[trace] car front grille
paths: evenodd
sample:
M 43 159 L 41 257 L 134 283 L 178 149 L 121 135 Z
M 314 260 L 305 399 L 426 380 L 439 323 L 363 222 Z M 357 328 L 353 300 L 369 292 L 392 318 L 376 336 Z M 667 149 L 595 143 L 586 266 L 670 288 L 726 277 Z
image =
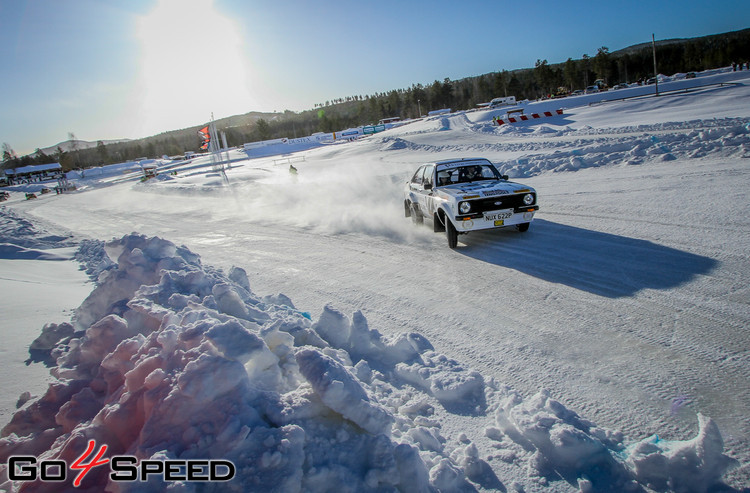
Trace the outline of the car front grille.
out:
M 501 195 L 496 197 L 470 201 L 471 205 L 471 213 L 481 213 L 489 211 L 493 211 L 512 208 L 523 208 L 530 207 L 524 203 L 523 198 L 527 193 L 519 193 L 521 194 Z M 532 194 L 535 198 L 534 202 L 530 205 L 536 205 L 536 195 Z

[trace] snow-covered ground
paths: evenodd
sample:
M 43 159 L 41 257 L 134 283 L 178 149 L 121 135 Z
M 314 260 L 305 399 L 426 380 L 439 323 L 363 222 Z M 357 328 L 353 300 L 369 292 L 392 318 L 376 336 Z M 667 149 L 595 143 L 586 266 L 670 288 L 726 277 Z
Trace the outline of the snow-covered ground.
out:
M 750 72 L 721 72 L 660 84 L 661 97 L 645 97 L 648 86 L 524 105 L 527 114 L 563 107 L 564 115 L 498 127 L 491 122 L 503 110 L 467 112 L 422 119 L 355 142 L 328 145 L 295 154 L 296 178 L 271 157 L 233 162 L 224 179 L 203 157 L 148 182 L 93 175 L 77 181 L 80 192 L 25 201 L 18 187 L 3 209 L 1 287 L 18 298 L 18 308 L 2 314 L 9 331 L 3 359 L 3 460 L 16 453 L 72 461 L 84 451 L 86 438 L 109 444 L 111 454 L 133 454 L 141 458 L 225 458 L 237 464 L 237 478 L 216 488 L 243 491 L 730 491 L 750 488 L 750 188 Z M 528 232 L 496 231 L 460 236 L 457 250 L 449 250 L 444 236 L 403 218 L 402 185 L 421 162 L 464 156 L 487 157 L 513 178 L 538 189 L 541 209 Z M 41 334 L 41 321 L 19 308 L 30 297 L 49 309 L 45 336 L 34 342 L 35 354 L 58 356 L 53 372 L 60 379 L 42 399 L 32 398 L 10 419 L 21 389 L 40 397 L 41 375 L 28 373 L 18 352 Z M 103 269 L 85 302 L 81 280 L 60 269 L 76 244 L 93 278 Z M 40 296 L 14 287 L 33 280 L 45 280 Z M 95 489 L 107 477 L 95 469 L 82 484 Z

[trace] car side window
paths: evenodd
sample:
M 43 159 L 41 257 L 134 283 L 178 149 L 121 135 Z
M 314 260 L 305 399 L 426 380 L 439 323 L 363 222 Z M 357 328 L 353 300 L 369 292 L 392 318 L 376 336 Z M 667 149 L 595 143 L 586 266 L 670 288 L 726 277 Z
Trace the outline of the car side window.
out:
M 411 183 L 415 185 L 421 185 L 422 183 L 424 168 L 424 166 L 421 166 L 415 173 L 411 179 Z
M 423 186 L 427 186 L 428 185 L 432 186 L 433 184 L 433 176 L 434 166 L 425 166 L 424 174 L 423 179 Z

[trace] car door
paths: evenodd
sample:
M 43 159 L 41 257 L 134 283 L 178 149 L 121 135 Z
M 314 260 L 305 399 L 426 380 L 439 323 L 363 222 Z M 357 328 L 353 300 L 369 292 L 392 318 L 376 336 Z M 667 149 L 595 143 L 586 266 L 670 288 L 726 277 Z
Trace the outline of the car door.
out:
M 434 179 L 434 165 L 425 165 L 423 171 L 421 184 L 416 194 L 418 206 L 420 211 L 423 216 L 430 218 L 432 217 L 432 212 L 430 209 L 431 201 L 430 199 L 433 193 Z
M 421 192 L 423 189 L 422 184 L 425 165 L 420 166 L 414 174 L 409 182 L 409 199 L 411 203 L 416 204 L 419 208 L 419 199 Z
M 429 210 L 429 198 L 432 193 L 432 186 L 434 181 L 433 174 L 435 169 L 435 165 L 425 165 L 419 167 L 409 183 L 409 193 L 412 203 L 414 203 L 421 214 L 427 217 L 433 217 Z

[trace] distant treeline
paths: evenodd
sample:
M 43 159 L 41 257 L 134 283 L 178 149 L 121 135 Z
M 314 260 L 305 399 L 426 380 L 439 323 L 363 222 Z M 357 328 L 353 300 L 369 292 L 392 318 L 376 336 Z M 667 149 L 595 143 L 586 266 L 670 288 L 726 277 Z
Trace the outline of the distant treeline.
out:
M 518 100 L 543 98 L 561 92 L 584 88 L 601 78 L 610 86 L 622 82 L 631 83 L 654 76 L 652 43 L 645 43 L 610 53 L 607 47 L 602 47 L 592 56 L 585 54 L 579 59 L 570 58 L 563 63 L 548 64 L 547 60 L 537 60 L 534 68 L 495 72 L 453 81 L 447 78 L 429 85 L 415 84 L 410 87 L 366 96 L 350 96 L 315 105 L 314 109 L 301 112 L 267 113 L 254 112 L 218 120 L 217 128 L 226 134 L 228 146 L 238 146 L 244 143 L 283 137 L 296 138 L 319 132 L 331 132 L 376 122 L 385 117 L 416 118 L 432 110 L 447 108 L 458 110 L 470 109 L 495 97 L 514 95 Z M 152 158 L 182 154 L 186 151 L 197 151 L 202 142 L 197 131 L 203 125 L 167 132 L 147 138 L 105 145 L 102 141 L 94 148 L 65 151 L 60 149 L 51 156 L 38 152 L 17 158 L 8 144 L 3 144 L 3 169 L 58 161 L 65 170 L 127 161 L 145 157 Z M 670 75 L 675 73 L 711 69 L 750 61 L 750 29 L 698 38 L 660 41 L 656 43 L 657 68 L 659 73 Z

